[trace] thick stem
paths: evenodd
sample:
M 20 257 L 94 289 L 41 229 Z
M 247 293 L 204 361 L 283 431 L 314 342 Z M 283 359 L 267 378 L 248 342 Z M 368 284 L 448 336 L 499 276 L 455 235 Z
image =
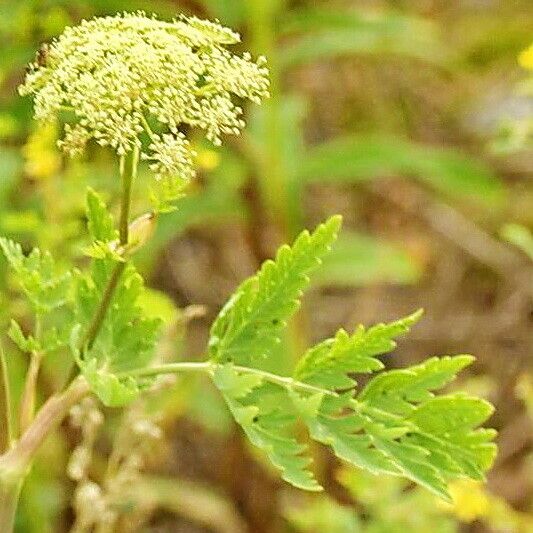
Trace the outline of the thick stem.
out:
M 9 533 L 13 531 L 18 501 L 22 484 L 22 478 L 17 480 L 2 479 L 2 474 L 0 471 L 0 530 L 4 533 Z
M 34 420 L 15 445 L 0 458 L 0 532 L 5 533 L 12 532 L 15 513 L 21 486 L 30 468 L 35 455 L 48 435 L 56 428 L 68 413 L 70 409 L 89 393 L 89 385 L 83 377 L 78 377 L 64 392 L 51 396 L 40 410 Z
M 64 392 L 51 396 L 42 407 L 31 424 L 16 443 L 14 447 L 0 458 L 0 472 L 7 467 L 11 471 L 21 472 L 25 473 L 30 466 L 34 456 L 47 436 L 64 418 L 72 406 L 78 403 L 80 399 L 89 393 L 90 389 L 86 379 L 79 376 Z

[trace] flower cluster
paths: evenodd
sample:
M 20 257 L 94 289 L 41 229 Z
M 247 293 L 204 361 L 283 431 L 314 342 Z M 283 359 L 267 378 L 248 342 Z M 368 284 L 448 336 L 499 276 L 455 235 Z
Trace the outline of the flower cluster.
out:
M 75 120 L 65 126 L 65 134 L 59 145 L 70 155 L 80 153 L 91 138 L 101 145 L 112 147 L 121 157 L 137 147 L 144 158 L 150 160 L 158 178 L 167 178 L 171 175 L 188 178 L 193 174 L 192 155 L 188 141 L 179 130 L 188 126 L 204 129 L 208 139 L 218 146 L 222 134 L 238 134 L 243 127 L 242 110 L 234 100 L 247 99 L 258 103 L 269 94 L 268 71 L 263 57 L 254 62 L 249 54 L 238 56 L 227 50 L 225 46 L 239 42 L 239 35 L 217 23 L 183 16 L 171 22 L 162 21 L 139 12 L 83 21 L 79 26 L 67 28 L 62 35 L 41 51 L 37 60 L 31 67 L 19 92 L 33 95 L 36 119 L 47 121 L 55 119 L 61 111 L 70 111 Z M 143 143 L 144 133 L 151 139 Z

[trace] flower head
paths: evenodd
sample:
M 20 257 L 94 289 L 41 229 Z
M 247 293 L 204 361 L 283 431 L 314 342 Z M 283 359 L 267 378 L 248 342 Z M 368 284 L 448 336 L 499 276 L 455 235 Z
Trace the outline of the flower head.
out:
M 64 137 L 59 143 L 63 150 L 72 155 L 81 152 L 90 138 L 102 145 L 111 147 L 121 156 L 137 147 L 144 158 L 152 161 L 151 167 L 161 178 L 175 173 L 187 179 L 193 174 L 192 151 L 182 131 L 185 126 L 204 129 L 207 138 L 215 144 L 220 144 L 222 134 L 238 134 L 244 125 L 241 109 L 235 99 L 248 99 L 258 103 L 268 95 L 268 73 L 263 57 L 254 62 L 249 54 L 237 56 L 225 48 L 241 40 L 238 34 L 216 23 L 184 16 L 170 22 L 161 21 L 138 12 L 83 21 L 79 26 L 66 28 L 62 35 L 50 44 L 31 67 L 19 92 L 33 95 L 35 118 L 45 121 L 54 120 L 61 111 L 70 110 L 74 119 L 65 125 Z M 149 140 L 143 143 L 143 134 L 149 135 Z

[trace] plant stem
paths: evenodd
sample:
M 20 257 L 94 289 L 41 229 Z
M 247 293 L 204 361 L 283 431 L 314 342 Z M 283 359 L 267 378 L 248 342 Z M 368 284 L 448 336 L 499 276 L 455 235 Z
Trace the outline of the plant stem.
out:
M 27 372 L 19 410 L 19 433 L 23 433 L 28 427 L 33 419 L 35 408 L 35 402 L 37 387 L 37 381 L 43 354 L 39 351 L 33 351 L 30 355 L 30 364 Z M 35 339 L 40 342 L 42 331 L 42 318 L 40 314 L 37 314 L 35 322 Z
M 6 446 L 8 450 L 12 445 L 14 441 L 14 436 L 12 416 L 12 408 L 11 391 L 9 375 L 6 357 L 2 345 L 0 344 L 0 368 L 4 393 L 4 407 L 5 413 L 6 435 L 7 439 Z
M 120 245 L 125 246 L 128 242 L 128 233 L 131 202 L 131 195 L 132 181 L 136 178 L 139 159 L 139 149 L 136 145 L 133 150 L 129 169 L 125 169 L 122 173 L 122 197 L 119 228 Z M 120 169 L 124 168 L 123 164 Z
M 122 377 L 132 376 L 139 377 L 173 373 L 190 372 L 204 372 L 212 375 L 214 371 L 225 366 L 208 361 L 206 362 L 182 362 L 137 369 L 116 375 Z M 275 384 L 287 389 L 296 389 L 303 390 L 307 392 L 320 393 L 331 396 L 337 396 L 337 393 L 296 380 L 291 377 L 280 376 L 269 372 L 249 367 L 234 365 L 232 367 L 236 372 L 255 375 L 267 381 Z
M 13 528 L 14 518 L 21 486 L 30 468 L 35 455 L 45 439 L 62 420 L 73 406 L 90 391 L 89 385 L 83 377 L 78 377 L 64 392 L 51 396 L 44 404 L 31 424 L 12 448 L 0 457 L 0 532 L 5 533 L 10 533 Z
M 132 184 L 137 174 L 139 158 L 139 147 L 134 147 L 130 163 L 127 169 L 125 157 L 121 158 L 120 167 L 120 172 L 122 179 L 122 188 L 121 207 L 119 225 L 119 240 L 120 246 L 127 246 L 129 238 L 129 222 L 131 202 L 131 196 Z M 103 297 L 90 325 L 81 342 L 81 348 L 91 348 L 98 334 L 112 300 L 113 295 L 118 285 L 121 276 L 126 267 L 126 261 L 116 263 L 110 278 L 104 291 Z
M 2 480 L 0 477 L 0 530 L 4 533 L 9 533 L 13 531 L 18 501 L 22 484 L 22 479 L 18 480 Z
M 20 405 L 19 424 L 19 430 L 21 434 L 28 428 L 32 421 L 34 414 L 37 383 L 38 376 L 42 358 L 42 352 L 32 352 L 30 356 L 30 364 L 26 376 Z
M 121 276 L 126 266 L 126 262 L 118 262 L 113 269 L 111 276 L 104 291 L 103 297 L 90 325 L 81 343 L 81 347 L 84 348 L 90 349 L 95 341 L 101 327 L 115 291 Z

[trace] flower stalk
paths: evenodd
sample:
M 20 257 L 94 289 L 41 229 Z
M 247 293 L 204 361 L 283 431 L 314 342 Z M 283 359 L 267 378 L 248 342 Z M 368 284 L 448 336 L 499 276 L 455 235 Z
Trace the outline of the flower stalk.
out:
M 129 241 L 129 223 L 131 203 L 132 184 L 137 174 L 139 159 L 139 148 L 134 148 L 129 162 L 124 155 L 120 160 L 120 171 L 122 183 L 121 208 L 119 222 L 119 245 L 125 249 Z M 127 264 L 126 257 L 124 261 L 118 262 L 115 266 L 104 292 L 103 298 L 85 335 L 81 343 L 82 348 L 90 349 L 94 343 L 96 339 L 112 300 L 115 291 Z

